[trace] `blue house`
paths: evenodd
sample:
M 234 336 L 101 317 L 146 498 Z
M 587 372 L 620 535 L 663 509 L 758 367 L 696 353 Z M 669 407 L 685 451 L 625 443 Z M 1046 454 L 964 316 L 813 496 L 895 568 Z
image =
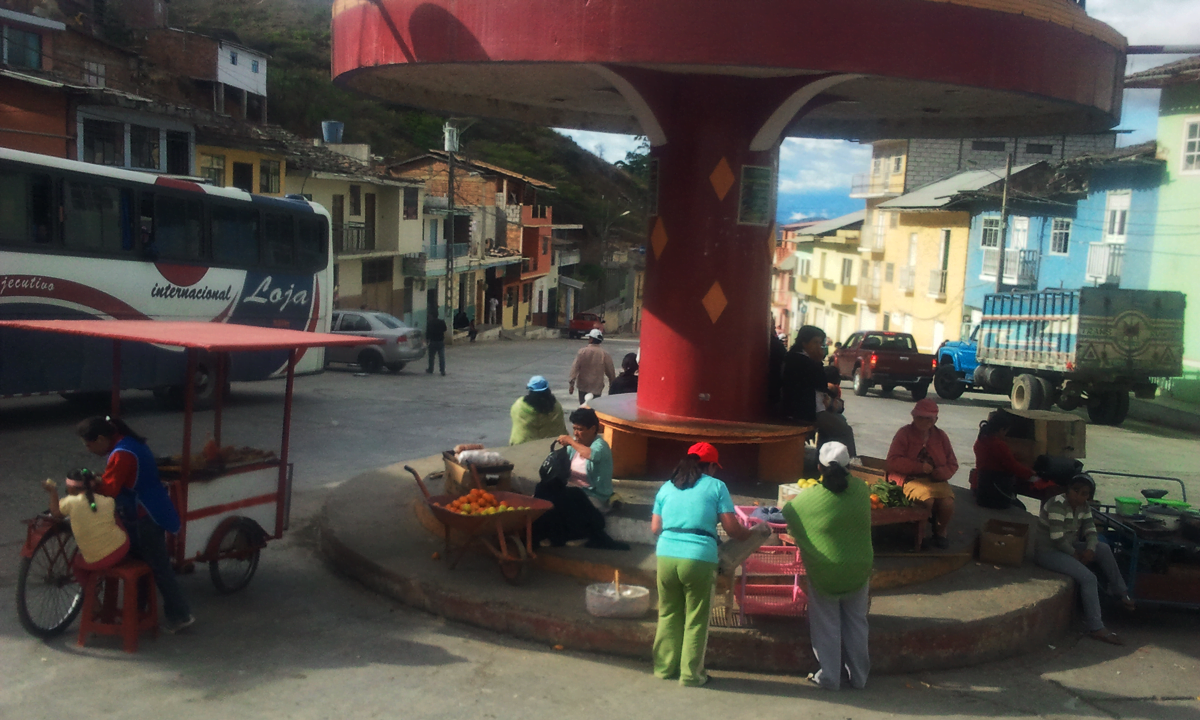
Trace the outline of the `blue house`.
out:
M 1153 249 L 1158 190 L 1163 178 L 1164 163 L 1156 158 L 1154 141 L 1100 156 L 1082 156 L 1049 166 L 1053 173 L 1027 172 L 1023 183 L 1015 175 L 1010 187 L 1010 214 L 1002 284 L 1005 291 L 1081 287 L 1109 283 L 1132 289 L 1148 289 L 1150 278 L 1150 262 Z M 999 262 L 1000 202 L 993 196 L 962 199 L 972 207 L 964 298 L 964 322 L 977 323 L 985 294 L 996 292 Z

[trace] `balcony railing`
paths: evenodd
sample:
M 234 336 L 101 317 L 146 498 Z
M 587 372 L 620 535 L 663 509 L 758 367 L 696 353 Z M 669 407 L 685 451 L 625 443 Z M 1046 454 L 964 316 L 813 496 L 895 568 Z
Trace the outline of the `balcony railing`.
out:
M 374 227 L 369 227 L 361 223 L 333 224 L 332 230 L 334 249 L 335 254 L 343 254 L 369 252 L 375 250 L 375 236 Z
M 870 305 L 878 305 L 880 301 L 881 291 L 881 285 L 877 282 L 868 283 L 864 281 L 860 281 L 855 290 L 855 301 Z
M 915 290 L 915 283 L 916 269 L 913 265 L 899 268 L 897 280 L 897 285 L 902 292 L 911 293 Z
M 1009 285 L 1021 288 L 1037 288 L 1040 260 L 1040 253 L 1036 250 L 1030 250 L 1015 248 L 1006 248 L 1005 252 L 1004 273 L 1003 283 Z M 994 279 L 999 269 L 999 249 L 994 247 L 984 247 L 983 252 L 982 276 Z
M 859 248 L 859 252 L 872 253 L 879 253 L 884 251 L 886 236 L 886 231 L 881 232 L 877 226 L 873 225 L 863 227 Z
M 430 260 L 445 260 L 447 256 L 447 244 L 442 243 L 437 245 L 424 247 L 424 251 Z M 458 258 L 468 256 L 470 248 L 470 243 L 453 243 L 453 257 Z
M 947 278 L 948 272 L 945 270 L 932 270 L 930 276 L 930 280 L 928 296 L 940 300 L 946 299 Z
M 851 196 L 868 196 L 899 195 L 903 193 L 904 181 L 904 174 L 883 174 L 863 173 L 852 176 Z
M 1089 247 L 1087 262 L 1086 277 L 1088 281 L 1104 284 L 1119 284 L 1121 275 L 1125 246 L 1120 244 L 1098 243 L 1092 243 Z

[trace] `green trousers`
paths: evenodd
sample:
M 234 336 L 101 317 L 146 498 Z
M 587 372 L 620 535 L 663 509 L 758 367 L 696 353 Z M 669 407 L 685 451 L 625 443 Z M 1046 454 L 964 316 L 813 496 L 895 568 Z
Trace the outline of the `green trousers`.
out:
M 657 560 L 657 579 L 659 618 L 653 649 L 654 672 L 657 677 L 667 679 L 678 677 L 682 685 L 699 686 L 707 682 L 704 664 L 710 614 L 712 593 L 717 567 L 716 563 L 659 556 Z

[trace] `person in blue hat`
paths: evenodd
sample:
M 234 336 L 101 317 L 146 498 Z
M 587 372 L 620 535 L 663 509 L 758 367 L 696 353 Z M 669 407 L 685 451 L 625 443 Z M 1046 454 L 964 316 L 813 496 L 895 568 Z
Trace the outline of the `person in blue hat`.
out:
M 563 408 L 550 390 L 548 381 L 541 375 L 531 377 L 527 385 L 527 394 L 515 401 L 510 410 L 512 425 L 510 437 L 510 445 L 516 445 L 538 439 L 554 439 L 563 434 L 566 427 L 564 420 Z

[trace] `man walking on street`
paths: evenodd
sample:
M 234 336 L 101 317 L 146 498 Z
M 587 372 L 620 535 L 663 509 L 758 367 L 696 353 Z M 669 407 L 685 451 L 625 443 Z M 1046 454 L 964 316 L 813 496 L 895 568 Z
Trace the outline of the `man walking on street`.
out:
M 445 345 L 444 340 L 447 329 L 446 323 L 438 317 L 436 309 L 430 311 L 428 326 L 426 332 L 428 343 L 428 367 L 426 372 L 432 375 L 434 367 L 434 355 L 438 356 L 440 374 L 445 377 Z
M 489 311 L 488 320 L 489 324 L 498 324 L 498 315 L 499 299 L 493 296 L 488 301 L 488 307 Z
M 589 393 L 598 398 L 602 393 L 606 376 L 610 385 L 616 376 L 612 358 L 600 345 L 604 337 L 600 330 L 594 329 L 588 332 L 589 344 L 578 352 L 569 374 L 569 392 L 574 393 L 577 386 L 580 405 L 585 402 L 585 396 Z

